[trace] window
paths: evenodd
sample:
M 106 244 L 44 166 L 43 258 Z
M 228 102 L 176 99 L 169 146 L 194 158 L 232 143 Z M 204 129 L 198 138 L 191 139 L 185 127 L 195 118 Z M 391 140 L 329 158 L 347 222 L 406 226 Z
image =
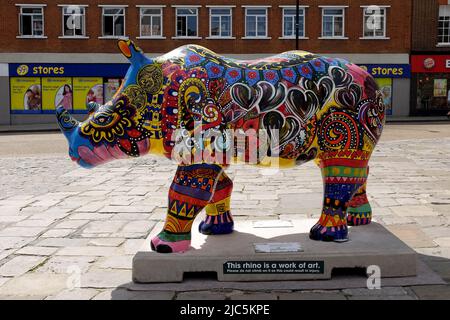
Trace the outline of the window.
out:
M 163 17 L 162 8 L 146 8 L 142 7 L 140 10 L 140 37 L 163 37 L 162 28 L 162 21 Z
M 85 6 L 80 6 L 73 5 L 69 6 L 62 6 L 62 32 L 63 37 L 85 37 L 86 33 Z
M 440 8 L 439 12 L 438 33 L 438 43 L 441 44 L 450 45 L 450 5 L 441 5 Z
M 386 38 L 386 7 L 372 6 L 374 7 L 363 7 L 363 38 Z
M 176 8 L 176 37 L 198 37 L 198 8 Z
M 267 8 L 246 8 L 245 15 L 245 36 L 253 38 L 254 37 L 258 37 L 267 38 Z
M 112 38 L 116 38 L 121 37 L 125 35 L 125 7 L 103 7 L 102 14 L 102 23 L 103 37 Z
M 19 28 L 20 28 L 19 32 L 21 37 L 44 37 L 44 6 L 21 6 L 20 8 L 19 21 L 20 19 Z
M 344 38 L 345 14 L 345 8 L 322 8 L 322 38 Z
M 296 19 L 297 9 L 294 7 L 290 7 L 288 8 L 283 8 L 283 37 L 288 38 L 296 38 Z M 301 38 L 305 37 L 305 8 L 300 6 L 299 11 L 298 21 L 299 25 L 299 37 Z
M 232 37 L 232 8 L 210 8 L 210 37 Z

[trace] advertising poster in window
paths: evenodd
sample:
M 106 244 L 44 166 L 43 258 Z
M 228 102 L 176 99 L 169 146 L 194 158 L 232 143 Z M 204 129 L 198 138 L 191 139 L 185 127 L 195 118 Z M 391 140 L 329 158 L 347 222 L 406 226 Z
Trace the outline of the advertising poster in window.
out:
M 376 81 L 382 94 L 383 102 L 386 108 L 386 114 L 388 115 L 392 115 L 392 85 L 393 81 L 392 78 L 375 78 Z
M 104 87 L 104 97 L 105 101 L 110 101 L 114 95 L 118 90 L 119 89 L 122 82 L 122 79 L 114 78 L 109 78 L 105 80 Z
M 11 109 L 15 111 L 31 111 L 40 112 L 42 109 L 42 103 L 41 80 L 39 77 L 27 77 L 23 78 L 10 78 L 11 104 Z
M 447 97 L 447 79 L 434 79 L 434 83 L 433 92 L 434 97 Z
M 73 111 L 86 111 L 87 109 L 86 105 L 91 102 L 95 102 L 99 104 L 104 104 L 103 89 L 103 78 L 90 78 L 80 77 L 78 78 L 73 78 Z
M 57 107 L 61 106 L 68 110 L 73 110 L 73 94 L 72 79 L 67 77 L 61 78 L 53 77 L 55 78 L 42 78 L 42 103 L 43 101 L 42 110 L 45 111 L 54 111 Z

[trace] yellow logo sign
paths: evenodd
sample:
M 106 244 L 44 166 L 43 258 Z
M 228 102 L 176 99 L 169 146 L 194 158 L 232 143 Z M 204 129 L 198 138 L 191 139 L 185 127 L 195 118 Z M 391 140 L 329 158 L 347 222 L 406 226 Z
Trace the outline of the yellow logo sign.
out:
M 29 71 L 29 67 L 26 65 L 20 65 L 17 69 L 17 73 L 19 76 L 23 76 L 27 75 Z

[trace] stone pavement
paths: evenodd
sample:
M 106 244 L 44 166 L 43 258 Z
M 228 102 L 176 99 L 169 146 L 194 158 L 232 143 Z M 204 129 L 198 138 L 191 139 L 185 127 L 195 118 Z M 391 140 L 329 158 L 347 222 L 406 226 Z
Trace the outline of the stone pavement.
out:
M 150 156 L 133 160 L 117 161 L 89 171 L 78 167 L 61 151 L 66 149 L 64 141 L 58 133 L 34 135 L 0 135 L 0 242 L 0 299 L 318 299 L 450 299 L 450 169 L 450 138 L 447 134 L 449 125 L 414 126 L 425 130 L 414 130 L 404 124 L 388 126 L 385 139 L 380 143 L 372 159 L 368 190 L 376 221 L 380 222 L 419 253 L 421 258 L 446 281 L 447 285 L 400 287 L 384 287 L 380 290 L 354 289 L 319 291 L 261 290 L 251 292 L 235 290 L 195 291 L 180 292 L 168 291 L 130 291 L 119 286 L 130 282 L 132 257 L 156 223 L 165 217 L 167 191 L 176 168 L 169 160 Z M 296 168 L 282 171 L 276 175 L 248 166 L 235 166 L 228 170 L 235 184 L 232 200 L 233 214 L 238 224 L 240 220 L 306 218 L 317 217 L 321 206 L 322 184 L 320 173 L 312 162 Z M 35 151 L 38 144 L 55 149 L 54 153 Z M 430 139 L 422 139 L 429 134 L 434 136 Z

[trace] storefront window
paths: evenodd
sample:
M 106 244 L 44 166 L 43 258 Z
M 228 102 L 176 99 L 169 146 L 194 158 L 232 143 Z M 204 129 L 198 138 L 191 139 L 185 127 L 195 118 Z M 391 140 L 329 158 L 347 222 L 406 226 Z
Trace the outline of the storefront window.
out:
M 450 110 L 450 73 L 438 73 L 436 74 L 418 74 L 417 81 L 417 110 L 425 111 L 442 110 Z

